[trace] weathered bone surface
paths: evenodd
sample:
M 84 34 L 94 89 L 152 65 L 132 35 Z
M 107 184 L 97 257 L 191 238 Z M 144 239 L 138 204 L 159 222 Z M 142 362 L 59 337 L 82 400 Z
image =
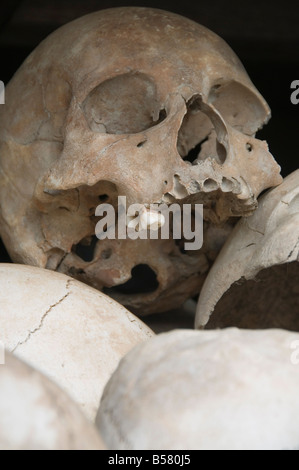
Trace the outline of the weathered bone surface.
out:
M 5 365 L 0 366 L 0 450 L 100 450 L 105 448 L 95 427 L 87 420 L 67 394 L 42 374 L 7 352 Z
M 216 230 L 215 224 L 224 224 L 232 217 L 250 215 L 256 207 L 258 195 L 265 189 L 280 183 L 279 169 L 268 150 L 266 143 L 255 138 L 255 134 L 270 118 L 269 108 L 250 80 L 238 58 L 224 41 L 203 26 L 175 14 L 153 9 L 129 7 L 102 11 L 81 18 L 57 30 L 30 55 L 6 88 L 6 105 L 0 109 L 0 205 L 1 236 L 13 260 L 66 273 L 99 289 L 112 288 L 109 293 L 126 305 L 143 313 L 171 309 L 199 291 L 215 255 L 211 256 L 211 244 L 218 252 L 228 231 L 227 225 Z M 204 203 L 206 245 L 198 252 L 185 253 L 174 240 L 164 241 L 96 240 L 94 236 L 96 223 L 95 208 L 103 200 L 116 206 L 118 195 L 127 196 L 127 203 Z M 137 273 L 145 276 L 145 288 L 135 290 L 122 286 Z M 146 282 L 148 273 L 156 278 L 156 282 Z
M 96 290 L 62 274 L 34 267 L 0 264 L 1 295 L 0 300 L 0 339 L 8 350 L 44 373 L 61 386 L 77 403 L 88 418 L 94 421 L 104 387 L 121 359 L 132 347 L 152 336 L 153 332 L 140 320 L 112 299 Z
M 217 259 L 207 278 L 201 293 L 197 309 L 196 326 L 211 328 L 234 326 L 245 328 L 271 328 L 276 327 L 292 330 L 299 331 L 299 176 L 299 169 L 286 178 L 281 185 L 265 194 L 259 201 L 259 207 L 252 217 L 242 220 L 238 223 Z
M 299 449 L 299 424 L 295 418 L 299 411 L 298 387 L 299 383 L 298 364 L 298 355 L 299 334 L 276 329 L 255 331 L 230 328 L 225 330 L 203 331 L 179 330 L 157 336 L 146 343 L 135 348 L 121 362 L 105 389 L 96 422 L 100 430 L 104 441 L 110 449 L 156 449 L 187 450 L 191 449 L 208 450 L 262 450 Z

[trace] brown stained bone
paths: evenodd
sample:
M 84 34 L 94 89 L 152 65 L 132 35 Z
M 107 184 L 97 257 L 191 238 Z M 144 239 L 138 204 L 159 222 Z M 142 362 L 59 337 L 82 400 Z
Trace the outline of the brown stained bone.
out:
M 234 325 L 241 328 L 280 328 L 297 331 L 299 330 L 299 174 L 298 170 L 286 177 L 281 185 L 264 195 L 259 201 L 259 207 L 252 217 L 242 220 L 238 223 L 219 255 L 208 276 L 202 289 L 197 309 L 196 327 L 222 328 Z
M 132 270 L 140 265 L 152 270 L 160 285 L 150 297 L 143 292 L 127 294 L 124 303 L 128 306 L 146 312 L 166 310 L 198 293 L 211 263 L 204 248 L 198 253 L 182 254 L 174 240 L 151 243 L 109 242 L 93 241 L 96 226 L 95 208 L 102 200 L 116 206 L 117 196 L 126 196 L 128 205 L 135 203 L 147 204 L 163 202 L 204 203 L 206 224 L 219 226 L 219 233 L 214 229 L 214 239 L 206 239 L 207 244 L 218 245 L 233 217 L 248 216 L 256 209 L 258 196 L 264 189 L 280 183 L 279 168 L 269 152 L 266 143 L 255 139 L 255 132 L 269 120 L 271 110 L 253 85 L 238 58 L 224 41 L 206 28 L 178 15 L 154 9 L 129 7 L 107 10 L 88 15 L 62 27 L 50 36 L 30 55 L 9 84 L 6 91 L 6 104 L 0 112 L 0 233 L 13 261 L 49 268 L 74 276 L 99 288 L 110 288 L 125 283 L 132 275 Z M 91 254 L 83 258 L 79 256 L 81 245 L 90 246 Z

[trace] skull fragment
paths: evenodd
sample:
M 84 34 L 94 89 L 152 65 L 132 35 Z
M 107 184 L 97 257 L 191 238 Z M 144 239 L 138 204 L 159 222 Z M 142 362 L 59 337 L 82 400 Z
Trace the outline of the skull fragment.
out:
M 106 10 L 88 15 L 62 27 L 47 38 L 27 59 L 6 88 L 6 105 L 0 109 L 0 208 L 1 236 L 13 260 L 59 271 L 108 292 L 125 305 L 143 314 L 172 308 L 199 291 L 211 264 L 229 232 L 232 218 L 251 215 L 257 205 L 257 197 L 264 189 L 281 183 L 280 170 L 268 150 L 266 143 L 255 138 L 256 133 L 270 118 L 269 108 L 250 80 L 238 58 L 224 41 L 201 25 L 175 14 L 153 9 L 128 7 Z M 128 204 L 173 203 L 204 204 L 204 244 L 201 250 L 185 253 L 178 240 L 97 240 L 94 235 L 96 222 L 95 209 L 101 201 L 115 205 L 119 195 L 126 196 Z M 147 281 L 136 290 L 130 280 L 135 278 Z
M 298 310 L 299 306 L 299 289 L 298 285 L 299 269 L 299 169 L 284 179 L 282 184 L 268 192 L 260 198 L 258 210 L 249 218 L 240 220 L 229 237 L 207 277 L 201 292 L 197 311 L 196 326 L 200 328 L 204 326 L 208 329 L 221 328 L 234 325 L 240 328 L 260 329 L 269 328 L 281 328 L 298 332 L 299 326 Z

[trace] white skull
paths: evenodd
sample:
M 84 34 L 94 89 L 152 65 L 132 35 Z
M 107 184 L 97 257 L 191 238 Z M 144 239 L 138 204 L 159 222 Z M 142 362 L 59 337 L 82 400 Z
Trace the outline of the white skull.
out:
M 109 449 L 120 450 L 180 450 L 265 450 L 298 449 L 299 431 L 297 422 L 294 417 L 299 409 L 298 387 L 299 375 L 292 359 L 298 360 L 299 334 L 277 329 L 256 331 L 228 328 L 210 331 L 178 330 L 159 335 L 136 347 L 123 358 L 105 388 L 96 421 L 104 441 Z M 295 344 L 297 349 L 296 355 L 292 349 Z
M 105 385 L 121 359 L 127 352 L 140 342 L 145 341 L 154 334 L 143 322 L 123 307 L 104 294 L 62 274 L 29 266 L 21 266 L 9 264 L 0 264 L 0 282 L 2 290 L 0 301 L 0 339 L 5 345 L 6 349 L 47 375 L 71 396 L 89 420 L 94 421 L 100 400 Z
M 241 63 L 226 43 L 206 28 L 175 14 L 153 9 L 128 7 L 101 11 L 81 18 L 61 28 L 44 41 L 28 58 L 7 87 L 5 108 L 1 109 L 0 124 L 1 185 L 0 194 L 1 216 L 1 235 L 13 260 L 56 270 L 71 275 L 100 289 L 114 287 L 108 292 L 127 306 L 138 309 L 144 313 L 164 310 L 177 305 L 199 291 L 207 272 L 229 231 L 231 217 L 251 215 L 257 204 L 257 197 L 264 189 L 280 183 L 279 168 L 268 151 L 267 144 L 254 138 L 256 131 L 268 121 L 270 114 L 267 104 L 252 84 Z M 146 204 L 163 202 L 204 203 L 205 241 L 203 248 L 197 252 L 185 253 L 174 240 L 112 240 L 96 241 L 95 236 L 95 207 L 103 201 L 116 205 L 118 195 L 126 196 L 128 205 L 135 203 Z M 152 276 L 137 294 L 127 282 L 132 276 L 141 277 L 148 273 Z M 214 224 L 222 224 L 217 231 Z
M 1 367 L 0 380 L 0 450 L 104 450 L 105 447 L 93 424 L 81 413 L 77 406 L 68 395 L 46 376 L 6 351 L 6 365 Z

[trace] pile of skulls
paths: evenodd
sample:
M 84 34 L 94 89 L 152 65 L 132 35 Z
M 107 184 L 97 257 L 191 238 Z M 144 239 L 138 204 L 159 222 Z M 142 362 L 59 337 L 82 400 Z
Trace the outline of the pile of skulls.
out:
M 296 388 L 299 384 L 299 321 L 296 314 L 299 306 L 299 170 L 282 181 L 280 170 L 264 142 L 254 136 L 270 117 L 268 105 L 253 85 L 238 58 L 223 40 L 201 25 L 172 13 L 153 9 L 128 7 L 100 11 L 81 18 L 55 31 L 33 51 L 6 87 L 6 104 L 0 108 L 0 235 L 14 264 L 0 265 L 0 340 L 5 349 L 0 370 L 0 449 L 294 449 L 299 447 L 299 427 L 293 417 L 299 407 Z M 152 224 L 148 209 L 151 204 L 203 205 L 203 245 L 199 250 L 185 251 L 183 235 L 179 240 L 171 233 L 167 239 L 96 238 L 98 204 L 110 204 L 117 212 L 119 196 L 126 197 L 127 204 L 140 204 L 146 215 L 142 222 Z M 200 293 L 195 322 L 202 331 L 183 329 L 187 305 Z M 179 329 L 156 335 L 149 326 L 157 325 L 167 310 L 169 323 L 163 330 Z M 181 315 L 176 318 L 173 308 L 181 308 Z

